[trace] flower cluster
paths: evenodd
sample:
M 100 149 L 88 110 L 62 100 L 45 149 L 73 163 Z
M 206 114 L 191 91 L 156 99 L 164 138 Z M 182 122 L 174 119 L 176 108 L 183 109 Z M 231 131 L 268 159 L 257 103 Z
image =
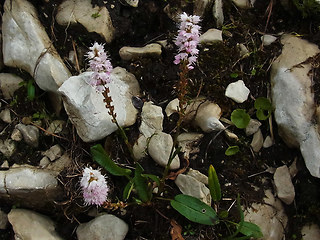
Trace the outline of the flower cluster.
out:
M 174 43 L 179 47 L 178 52 L 179 52 L 175 57 L 174 64 L 178 64 L 185 61 L 187 64 L 188 69 L 193 69 L 193 65 L 196 61 L 199 50 L 197 48 L 199 41 L 199 35 L 200 26 L 196 24 L 200 23 L 200 16 L 192 15 L 188 16 L 185 12 L 180 15 L 180 27 L 178 31 L 178 35 Z
M 89 84 L 94 87 L 99 92 L 103 92 L 105 89 L 106 84 L 111 82 L 111 79 L 110 74 L 113 68 L 107 54 L 104 49 L 104 45 L 103 44 L 99 44 L 95 42 L 92 47 L 88 48 L 91 50 L 87 53 L 87 57 L 90 59 L 89 62 L 90 67 L 94 72 L 90 78 Z
M 105 177 L 101 174 L 99 170 L 94 170 L 90 167 L 86 167 L 85 169 L 84 167 L 83 175 L 80 181 L 80 185 L 82 189 L 84 201 L 86 205 L 96 205 L 101 206 L 106 200 L 108 194 L 109 188 L 106 182 Z

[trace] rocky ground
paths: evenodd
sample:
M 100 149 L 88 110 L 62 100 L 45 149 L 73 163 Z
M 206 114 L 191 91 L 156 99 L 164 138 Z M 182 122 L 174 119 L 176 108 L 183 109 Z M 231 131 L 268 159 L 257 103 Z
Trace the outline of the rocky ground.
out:
M 314 1 L 299 5 L 303 1 L 221 0 L 210 1 L 142 0 L 101 1 L 97 0 L 6 0 L 1 7 L 2 25 L 1 29 L 0 76 L 1 97 L 0 102 L 0 186 L 0 239 L 138 239 L 224 239 L 236 229 L 230 221 L 239 222 L 239 215 L 235 201 L 239 193 L 246 220 L 252 222 L 260 227 L 265 239 L 319 239 L 320 209 L 320 185 L 319 89 L 319 4 Z M 135 204 L 136 192 L 127 202 L 123 202 L 122 193 L 127 183 L 126 178 L 113 176 L 104 170 L 111 190 L 105 208 L 85 206 L 79 184 L 84 166 L 99 167 L 90 154 L 90 147 L 100 143 L 119 166 L 129 169 L 134 168 L 128 151 L 104 104 L 102 96 L 86 83 L 91 74 L 85 54 L 95 41 L 104 43 L 114 67 L 110 91 L 119 124 L 123 126 L 133 149 L 133 154 L 147 173 L 161 176 L 172 147 L 178 118 L 177 107 L 179 67 L 172 62 L 177 51 L 174 42 L 178 27 L 176 15 L 183 11 L 201 16 L 201 32 L 198 61 L 194 69 L 190 71 L 187 91 L 188 107 L 177 143 L 182 149 L 171 165 L 171 173 L 163 196 L 155 196 L 149 204 Z M 172 209 L 167 200 L 181 193 L 194 196 L 214 208 L 219 214 L 221 223 L 213 227 L 191 222 Z M 212 201 L 208 185 L 208 167 L 214 165 L 221 185 L 222 201 Z M 230 114 L 237 109 L 245 110 L 252 119 L 244 129 L 235 126 Z M 261 97 L 272 102 L 272 108 L 260 109 L 254 104 Z M 236 146 L 239 151 L 232 155 L 225 153 L 230 146 Z

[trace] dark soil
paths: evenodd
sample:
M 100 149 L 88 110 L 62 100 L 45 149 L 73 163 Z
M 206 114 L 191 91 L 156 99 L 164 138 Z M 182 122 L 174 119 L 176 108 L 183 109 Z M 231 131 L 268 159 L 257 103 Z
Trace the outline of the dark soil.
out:
M 223 30 L 224 41 L 211 46 L 201 47 L 197 66 L 189 75 L 188 99 L 199 95 L 204 96 L 218 104 L 222 109 L 224 118 L 229 119 L 232 111 L 238 108 L 244 109 L 255 119 L 254 100 L 259 97 L 270 97 L 270 67 L 275 58 L 281 53 L 281 45 L 279 41 L 267 47 L 262 46 L 260 38 L 264 33 L 294 32 L 315 43 L 320 44 L 320 36 L 318 30 L 320 23 L 317 19 L 303 18 L 295 8 L 285 11 L 278 1 L 271 1 L 258 0 L 254 9 L 246 10 L 237 9 L 230 0 L 224 1 L 225 23 Z M 313 178 L 308 172 L 298 150 L 288 148 L 277 134 L 277 124 L 271 120 L 276 144 L 255 154 L 250 149 L 251 137 L 247 137 L 243 131 L 232 127 L 228 128 L 239 136 L 240 141 L 236 143 L 229 140 L 223 133 L 215 132 L 206 134 L 196 147 L 200 150 L 190 156 L 190 167 L 206 174 L 210 165 L 214 165 L 220 181 L 223 197 L 230 200 L 223 200 L 216 206 L 220 211 L 228 209 L 239 193 L 244 205 L 249 206 L 253 202 L 262 202 L 264 189 L 272 188 L 272 174 L 265 172 L 267 167 L 275 168 L 285 164 L 290 165 L 296 158 L 300 167 L 298 175 L 293 179 L 296 192 L 295 202 L 286 208 L 289 218 L 286 239 L 299 239 L 300 228 L 306 223 L 313 222 L 320 224 L 320 202 L 319 179 Z M 177 29 L 176 25 L 162 10 L 169 2 L 173 7 L 179 7 L 181 2 L 174 0 L 140 0 L 139 8 L 132 8 L 119 1 L 114 0 L 107 3 L 92 0 L 92 4 L 108 6 L 116 33 L 114 41 L 110 44 L 106 44 L 113 65 L 123 67 L 135 75 L 139 82 L 142 95 L 137 97 L 137 101 L 142 103 L 150 100 L 164 108 L 166 104 L 177 96 L 176 86 L 178 78 L 178 67 L 172 63 L 176 52 L 173 42 Z M 82 167 L 88 164 L 94 167 L 99 167 L 92 160 L 89 151 L 91 144 L 84 143 L 76 134 L 74 127 L 68 122 L 68 131 L 58 138 L 41 134 L 39 148 L 33 149 L 22 143 L 18 146 L 19 150 L 9 160 L 9 165 L 26 163 L 38 166 L 41 157 L 40 152 L 57 143 L 70 153 L 75 164 L 73 168 L 62 173 L 60 178 L 65 190 L 65 199 L 58 199 L 54 208 L 37 210 L 48 215 L 58 223 L 57 230 L 64 239 L 76 239 L 75 230 L 79 222 L 86 222 L 93 218 L 87 215 L 90 207 L 84 207 L 78 183 Z M 123 210 L 118 209 L 108 210 L 98 209 L 117 215 L 130 225 L 126 239 L 170 239 L 170 220 L 174 219 L 182 226 L 185 239 L 221 239 L 230 234 L 225 225 L 220 224 L 213 227 L 192 223 L 172 209 L 168 201 L 155 199 L 151 204 L 129 206 Z M 43 1 L 29 0 L 36 6 L 40 18 L 56 48 L 73 74 L 78 75 L 77 68 L 68 61 L 68 53 L 72 50 L 74 43 L 79 55 L 79 65 L 84 71 L 87 63 L 81 55 L 95 41 L 104 42 L 98 35 L 89 33 L 81 27 L 70 27 L 67 31 L 56 23 L 54 19 L 60 1 Z M 47 94 L 37 88 L 35 101 L 28 101 L 26 90 L 23 86 L 9 105 L 15 117 L 11 125 L 0 122 L 0 130 L 6 129 L 7 134 L 2 135 L 1 139 L 7 139 L 16 123 L 27 121 L 41 123 L 44 129 L 54 119 L 67 119 L 66 112 L 56 115 L 47 99 Z M 168 39 L 168 48 L 164 49 L 160 59 L 141 59 L 131 62 L 121 60 L 118 53 L 119 49 L 124 46 L 143 46 L 154 41 Z M 100 142 L 118 163 L 130 166 L 130 157 L 119 135 L 115 133 Z M 237 104 L 223 95 L 228 84 L 241 78 L 251 91 L 250 99 L 242 104 Z M 127 182 L 125 178 L 109 176 L 109 180 L 113 190 L 110 199 L 114 202 L 118 201 Z M 163 169 L 154 165 L 152 159 L 146 158 L 141 163 L 147 173 L 155 174 L 161 176 Z M 217 26 L 209 11 L 201 22 L 202 32 Z M 178 116 L 174 115 L 164 121 L 164 132 L 173 133 Z M 173 182 L 168 180 L 165 197 L 172 198 L 180 192 Z M 246 45 L 251 54 L 246 58 L 240 58 L 237 42 Z M 127 131 L 132 144 L 137 137 L 139 121 Z M 225 156 L 227 146 L 238 145 L 241 151 L 233 156 Z M 261 128 L 264 137 L 270 134 L 270 123 L 263 120 Z M 4 72 L 14 72 L 27 80 L 31 77 L 24 72 L 5 67 Z M 314 71 L 315 95 L 319 93 L 319 75 L 316 67 Z M 239 219 L 237 209 L 232 207 L 228 219 L 234 221 Z M 0 239 L 13 239 L 12 231 L 0 231 Z M 3 203 L 7 212 L 13 207 L 23 206 L 23 203 Z M 193 5 L 192 1 L 186 1 L 184 12 L 192 13 Z M 184 125 L 183 129 L 198 131 L 191 126 Z M 273 2 L 271 13 L 265 9 Z M 261 187 L 258 191 L 254 190 L 253 185 Z M 42 113 L 41 118 L 37 118 L 35 113 Z M 262 184 L 262 178 L 269 179 Z M 0 155 L 1 162 L 6 159 Z M 6 102 L 2 101 L 2 110 Z

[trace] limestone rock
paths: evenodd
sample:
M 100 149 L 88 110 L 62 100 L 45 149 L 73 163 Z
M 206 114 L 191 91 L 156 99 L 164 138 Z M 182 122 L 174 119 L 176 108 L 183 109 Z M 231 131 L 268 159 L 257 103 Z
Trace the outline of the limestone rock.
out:
M 253 151 L 255 152 L 259 152 L 263 145 L 263 136 L 261 130 L 259 129 L 253 136 L 252 142 L 251 142 L 250 146 L 251 146 Z
M 175 183 L 178 187 L 182 193 L 197 198 L 207 204 L 207 205 L 211 206 L 211 200 L 212 202 L 210 191 L 205 185 L 205 184 L 195 179 L 194 177 L 182 174 L 179 174 L 176 179 Z
M 272 138 L 268 135 L 265 139 L 263 143 L 263 148 L 267 148 L 271 147 L 274 143 Z
M 277 40 L 277 37 L 270 35 L 266 34 L 262 36 L 261 39 L 262 43 L 264 46 L 268 46 L 270 45 Z
M 8 217 L 6 213 L 1 210 L 0 211 L 0 229 L 5 230 L 7 228 L 8 222 Z
M 36 10 L 33 5 L 26 0 L 6 0 L 4 6 L 4 13 L 2 19 L 3 49 L 4 64 L 7 66 L 20 68 L 28 72 L 33 77 L 40 88 L 46 91 L 56 92 L 59 86 L 71 75 L 69 71 L 65 66 L 50 40 L 44 28 L 38 19 Z
M 45 216 L 30 210 L 22 209 L 12 209 L 8 215 L 9 221 L 13 228 L 15 235 L 15 239 L 32 240 L 62 240 L 62 238 L 56 233 L 55 228 L 55 224 L 52 220 Z
M 109 214 L 105 214 L 100 216 L 99 216 L 87 223 L 80 224 L 76 232 L 78 240 L 98 239 L 101 240 L 121 240 L 125 239 L 125 237 L 128 231 L 128 225 L 124 221 L 117 217 L 113 215 Z
M 138 7 L 139 0 L 125 0 L 125 1 L 129 6 L 134 7 Z
M 57 172 L 47 170 L 39 169 L 35 167 L 27 165 L 20 165 L 22 166 L 13 167 L 6 171 L 0 171 L 0 198 L 8 198 L 12 200 L 10 201 L 20 202 L 20 204 L 25 205 L 29 207 L 42 207 L 47 205 L 58 197 L 62 194 L 62 190 L 59 185 L 58 181 L 56 178 Z
M 97 6 L 93 7 L 90 1 L 86 0 L 66 0 L 58 6 L 56 18 L 57 23 L 63 26 L 66 26 L 78 24 L 78 23 L 82 25 L 90 32 L 94 32 L 98 34 L 105 39 L 106 42 L 109 43 L 111 42 L 114 36 L 115 30 L 112 23 L 108 10 L 105 6 L 101 7 Z
M 165 167 L 167 165 L 172 147 L 173 147 L 173 140 L 171 136 L 171 135 L 161 132 L 156 132 L 151 138 L 148 145 L 148 152 L 152 159 L 156 162 L 161 166 Z M 178 156 L 175 156 L 175 157 L 171 163 L 170 168 L 171 169 L 178 169 L 180 166 L 180 161 Z
M 9 158 L 9 157 L 13 156 L 12 155 L 16 150 L 16 146 L 13 140 L 9 139 L 4 140 L 0 139 L 0 151 L 4 156 Z
M 64 105 L 71 121 L 75 126 L 79 135 L 83 141 L 90 142 L 99 140 L 109 135 L 113 132 L 117 130 L 117 126 L 113 123 L 103 100 L 104 98 L 102 94 L 97 92 L 86 82 L 91 76 L 92 72 L 85 72 L 77 76 L 71 77 L 59 88 L 59 92 L 63 95 Z M 131 97 L 139 94 L 140 88 L 138 82 L 134 76 L 123 68 L 117 67 L 111 73 L 112 82 L 108 85 L 110 89 L 110 93 L 109 94 L 112 98 L 115 111 L 119 125 L 123 127 L 130 126 L 136 122 L 137 109 L 132 104 Z
M 252 206 L 244 211 L 245 221 L 248 221 L 257 224 L 260 228 L 263 234 L 263 239 L 274 240 L 281 240 L 284 238 L 285 230 L 287 223 L 288 219 L 286 215 L 281 201 L 275 198 L 270 190 L 267 190 L 265 193 L 266 197 L 264 198 L 265 204 L 252 203 Z
M 23 79 L 13 74 L 9 73 L 0 73 L 0 88 L 2 92 L 5 99 L 9 99 L 13 97 L 14 96 L 14 92 L 22 86 L 18 85 L 22 82 L 23 82 Z
M 208 185 L 208 177 L 200 172 L 200 171 L 192 169 L 191 167 L 186 175 L 190 176 L 194 178 L 200 182 L 201 182 L 206 185 Z
M 23 138 L 21 131 L 16 128 L 14 129 L 13 130 L 11 134 L 11 139 L 18 142 L 22 140 Z
M 220 28 L 222 27 L 224 22 L 223 5 L 223 1 L 221 0 L 215 0 L 213 6 L 213 10 L 212 8 L 214 19 L 215 17 L 217 27 Z
M 309 224 L 311 225 L 307 225 L 303 226 L 302 231 L 301 229 L 301 234 L 304 240 L 319 240 L 320 238 L 320 230 L 318 225 L 316 224 Z
M 320 177 L 320 139 L 317 126 L 313 124 L 312 120 L 315 110 L 313 94 L 311 90 L 312 86 L 312 81 L 308 73 L 311 68 L 311 64 L 302 64 L 303 67 L 294 67 L 320 52 L 319 48 L 314 44 L 309 43 L 305 40 L 289 35 L 284 35 L 281 39 L 281 43 L 284 45 L 280 56 L 276 59 L 272 65 L 271 74 L 272 97 L 275 108 L 274 114 L 279 130 L 279 134 L 289 147 L 300 147 L 301 152 L 307 167 L 311 174 L 316 177 Z
M 225 92 L 225 96 L 226 96 L 238 103 L 242 103 L 247 100 L 250 90 L 247 88 L 242 80 L 238 80 L 237 82 L 230 83 L 227 87 Z
M 38 147 L 39 141 L 39 129 L 36 127 L 32 125 L 17 124 L 16 127 L 21 133 L 25 142 L 29 145 L 35 148 Z
M 136 159 L 139 160 L 143 158 L 147 155 L 147 139 L 143 134 L 141 135 L 140 135 L 136 142 L 133 146 L 133 154 Z
M 12 122 L 10 112 L 11 111 L 7 108 L 3 110 L 0 112 L 0 119 L 6 123 L 10 123 L 9 124 Z
M 284 166 L 280 167 L 277 168 L 274 175 L 274 181 L 278 198 L 288 205 L 292 203 L 295 197 L 295 192 L 294 187 L 292 183 L 290 173 L 288 168 L 285 164 Z
M 62 153 L 63 153 L 63 149 L 57 144 L 53 146 L 42 154 L 50 159 L 50 161 L 53 161 L 60 157 L 61 157 Z
M 232 0 L 236 6 L 242 9 L 249 9 L 253 7 L 255 0 Z
M 141 124 L 139 128 L 140 132 L 147 138 L 148 138 L 157 131 L 162 131 L 163 129 L 163 119 L 164 117 L 162 112 L 162 108 L 153 104 L 152 102 L 145 102 L 144 105 L 142 109 L 141 116 Z
M 192 146 L 196 143 L 205 135 L 198 133 L 181 133 L 177 138 L 178 143 L 181 148 L 181 152 L 183 152 L 186 159 L 190 159 L 189 158 L 190 153 L 195 151 L 195 148 Z
M 222 31 L 217 29 L 210 29 L 208 30 L 200 36 L 199 41 L 201 44 L 206 45 L 211 45 L 217 42 L 221 42 L 223 41 L 222 36 Z
M 0 32 L 0 71 L 3 69 L 4 65 L 3 59 L 2 44 L 2 35 Z
M 204 14 L 210 5 L 212 4 L 213 0 L 195 0 L 194 2 L 194 6 L 193 15 L 197 15 L 198 16 L 203 17 Z
M 68 167 L 72 164 L 72 160 L 68 153 L 64 153 L 62 156 L 53 162 L 51 162 L 47 165 L 45 167 L 46 170 L 48 170 L 59 173 L 66 169 Z
M 174 113 L 178 112 L 179 106 L 179 100 L 180 99 L 176 98 L 174 99 L 167 104 L 169 105 L 167 105 L 165 110 L 167 117 L 169 117 Z
M 262 124 L 261 122 L 255 119 L 250 119 L 249 123 L 245 129 L 246 135 L 249 136 L 257 132 Z
M 57 134 L 63 131 L 64 127 L 66 126 L 66 122 L 62 120 L 55 120 L 51 122 L 49 126 L 46 130 L 45 135 L 47 135 L 47 136 L 51 134 Z
M 143 47 L 131 47 L 127 46 L 123 47 L 119 50 L 119 54 L 122 60 L 133 60 L 142 57 L 154 57 L 158 58 L 160 57 L 162 52 L 161 47 L 161 45 L 156 43 L 151 43 L 153 44 L 149 44 Z

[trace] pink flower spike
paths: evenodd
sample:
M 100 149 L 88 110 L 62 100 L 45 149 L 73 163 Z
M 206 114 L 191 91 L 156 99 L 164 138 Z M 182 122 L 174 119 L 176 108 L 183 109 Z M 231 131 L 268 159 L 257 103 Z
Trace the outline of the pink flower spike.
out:
M 109 190 L 109 188 L 106 182 L 105 176 L 102 175 L 99 170 L 94 170 L 90 167 L 86 167 L 83 171 L 83 175 L 81 179 L 80 180 L 80 185 L 82 189 L 85 205 L 96 205 L 100 206 L 106 201 Z

